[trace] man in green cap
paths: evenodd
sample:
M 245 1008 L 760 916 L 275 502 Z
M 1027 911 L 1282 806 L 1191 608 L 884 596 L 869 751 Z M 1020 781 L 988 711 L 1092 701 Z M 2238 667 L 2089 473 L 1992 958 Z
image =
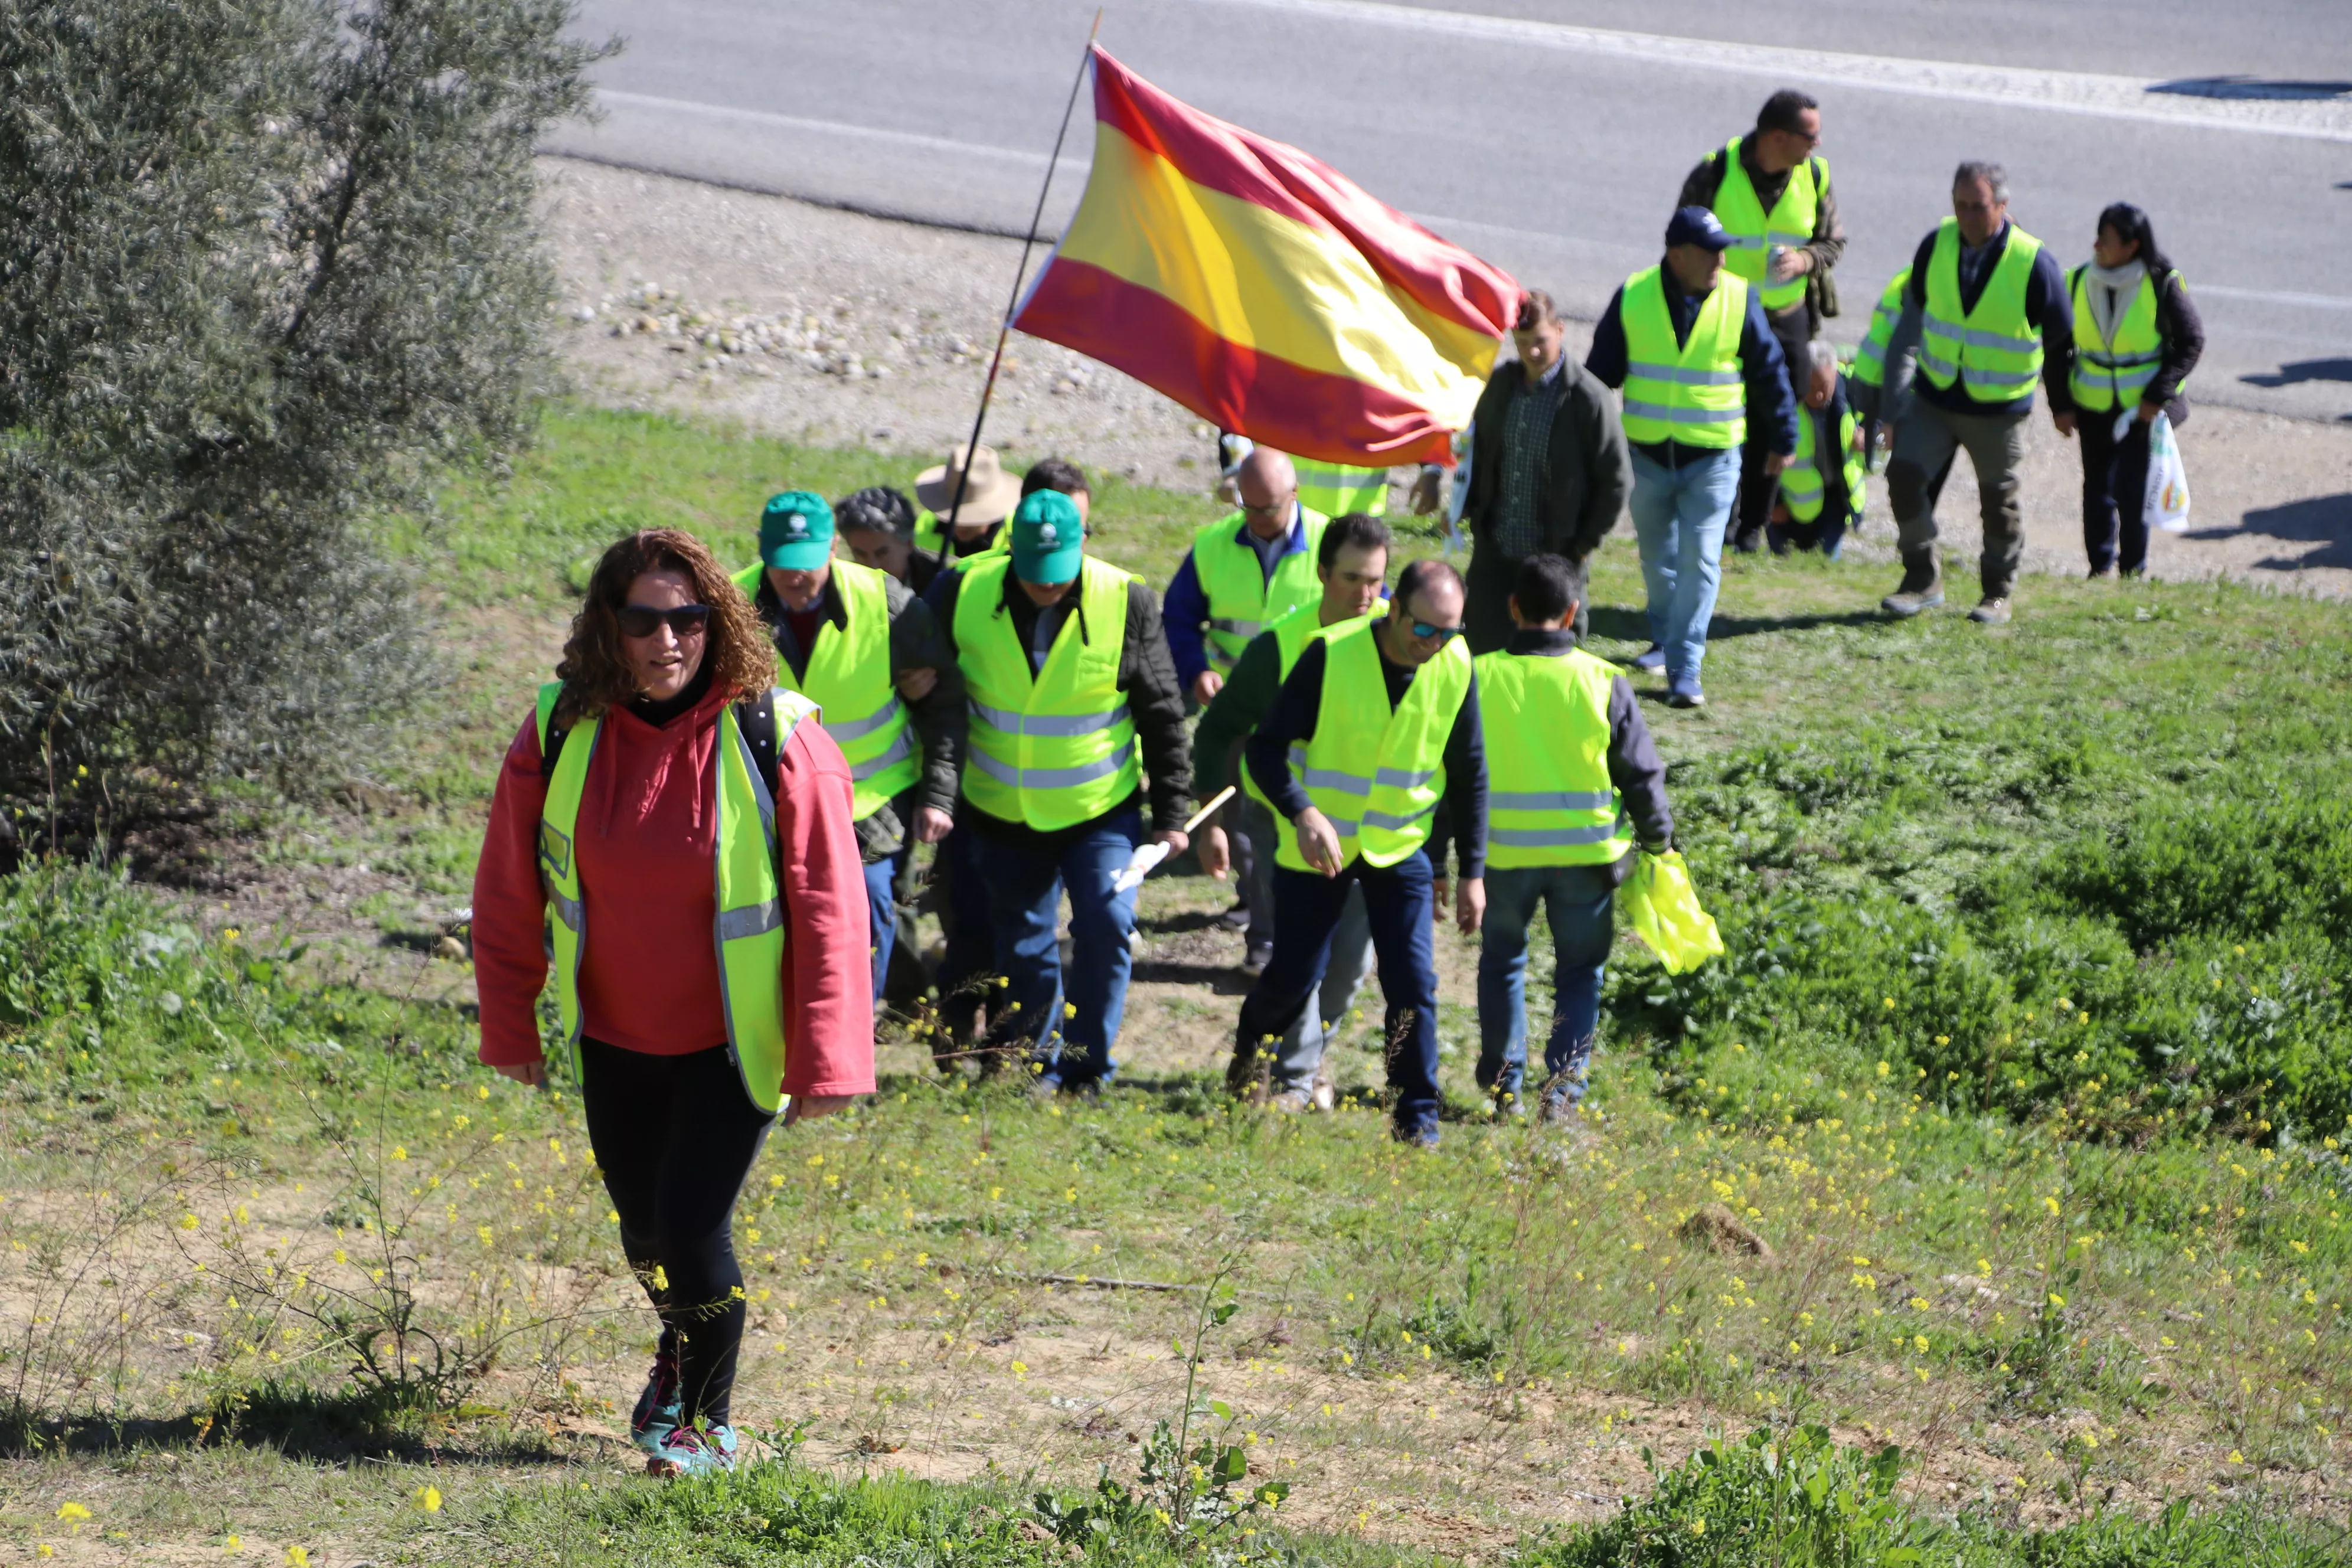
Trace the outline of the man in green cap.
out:
M 889 574 L 833 556 L 836 519 L 823 496 L 798 490 L 777 494 L 765 504 L 760 529 L 760 559 L 734 577 L 768 626 L 781 657 L 778 681 L 820 704 L 824 726 L 851 765 L 856 827 L 871 910 L 875 994 L 879 997 L 896 939 L 894 875 L 909 838 L 936 843 L 950 826 L 955 796 L 956 757 L 964 721 L 962 683 L 928 605 Z
M 1109 1076 L 1128 986 L 1137 890 L 1112 885 L 1147 834 L 1142 812 L 1148 796 L 1150 838 L 1182 851 L 1191 773 L 1183 706 L 1155 597 L 1143 580 L 1084 554 L 1085 523 L 1069 496 L 1044 489 L 1022 500 L 1009 525 L 1010 549 L 936 578 L 928 597 L 968 689 L 968 724 L 959 827 L 972 830 L 971 860 L 989 898 L 1001 987 L 991 999 L 992 1043 L 1027 1050 L 1041 1088 L 1089 1093 Z M 1058 909 L 1066 885 L 1072 903 L 1073 964 L 1066 982 L 1057 949 Z

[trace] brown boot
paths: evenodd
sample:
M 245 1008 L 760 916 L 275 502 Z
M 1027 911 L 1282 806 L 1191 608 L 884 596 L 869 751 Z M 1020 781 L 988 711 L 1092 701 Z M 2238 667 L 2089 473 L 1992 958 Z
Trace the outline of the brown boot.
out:
M 1905 574 L 1896 591 L 1882 600 L 1882 611 L 1894 619 L 1908 618 L 1944 604 L 1940 559 L 1932 546 L 1921 552 L 1905 553 Z

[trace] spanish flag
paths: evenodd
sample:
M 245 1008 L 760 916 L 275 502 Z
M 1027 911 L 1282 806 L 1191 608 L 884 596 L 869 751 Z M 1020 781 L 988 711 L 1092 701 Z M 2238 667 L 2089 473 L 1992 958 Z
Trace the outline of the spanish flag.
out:
M 1466 424 L 1523 292 L 1510 276 L 1429 232 L 1307 154 L 1202 113 L 1142 80 L 1097 47 L 1093 53 L 1097 124 L 1093 168 L 1077 213 L 1015 314 L 1014 326 L 1119 369 L 1221 426 L 1307 459 L 1369 465 L 1450 460 L 1449 436 Z

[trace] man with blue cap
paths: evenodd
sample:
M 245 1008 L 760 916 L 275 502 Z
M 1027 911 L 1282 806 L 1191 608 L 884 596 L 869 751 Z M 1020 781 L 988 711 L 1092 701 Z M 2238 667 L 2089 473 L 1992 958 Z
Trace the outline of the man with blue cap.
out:
M 856 827 L 869 899 L 877 998 L 888 969 L 896 936 L 895 872 L 911 839 L 935 843 L 950 829 L 955 800 L 957 752 L 963 723 L 962 684 L 928 605 L 894 576 L 832 555 L 837 522 L 824 497 L 799 489 L 772 496 L 762 511 L 758 561 L 734 576 L 767 626 L 780 655 L 779 683 L 819 703 L 823 725 L 850 763 Z
M 928 598 L 957 661 L 969 699 L 959 825 L 973 830 L 972 863 L 989 894 L 1003 1010 L 991 999 L 991 1044 L 1027 1051 L 1041 1090 L 1092 1093 L 1109 1076 L 1129 977 L 1136 890 L 1113 886 L 1146 834 L 1175 853 L 1183 850 L 1191 773 L 1183 706 L 1155 595 L 1141 579 L 1084 553 L 1085 525 L 1076 504 L 1059 490 L 1041 489 L 1023 500 L 1009 524 L 1010 549 L 936 578 Z M 1066 978 L 1056 942 L 1064 888 L 1070 896 L 1073 950 Z
M 1622 422 L 1635 479 L 1630 502 L 1647 587 L 1651 647 L 1632 662 L 1634 668 L 1665 671 L 1670 705 L 1691 709 L 1705 703 L 1699 671 L 1719 580 L 1722 544 L 1740 479 L 1741 454 L 1752 421 L 1764 437 L 1763 474 L 1776 478 L 1796 447 L 1796 405 L 1781 350 L 1748 281 L 1726 270 L 1722 254 L 1735 243 L 1712 211 L 1696 205 L 1678 208 L 1668 224 L 1663 261 L 1631 277 L 1609 303 L 1598 324 L 1586 366 L 1602 384 L 1623 391 Z

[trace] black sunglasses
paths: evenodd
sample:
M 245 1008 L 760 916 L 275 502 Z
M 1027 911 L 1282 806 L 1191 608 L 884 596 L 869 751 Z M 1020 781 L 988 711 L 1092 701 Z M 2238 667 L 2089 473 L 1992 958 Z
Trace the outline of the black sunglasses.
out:
M 622 634 L 632 638 L 652 637 L 666 622 L 677 637 L 682 639 L 704 634 L 711 610 L 709 606 L 697 604 L 679 606 L 665 610 L 633 605 L 623 607 L 615 613 Z

